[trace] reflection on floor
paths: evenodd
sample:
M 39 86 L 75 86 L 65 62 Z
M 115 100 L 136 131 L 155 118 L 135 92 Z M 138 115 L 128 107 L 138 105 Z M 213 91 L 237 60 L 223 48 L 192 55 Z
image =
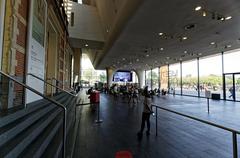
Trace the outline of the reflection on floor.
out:
M 79 124 L 74 153 L 74 157 L 79 158 L 114 158 L 116 152 L 124 150 L 130 151 L 133 155 L 134 158 L 162 158 L 201 157 L 225 158 L 232 157 L 232 136 L 229 132 L 207 125 L 167 112 L 159 110 L 158 113 L 158 137 L 155 136 L 155 117 L 151 116 L 151 133 L 148 138 L 145 134 L 140 141 L 137 136 L 141 121 L 142 101 L 135 105 L 133 104 L 127 104 L 128 100 L 120 97 L 116 99 L 112 96 L 105 94 L 101 94 L 101 119 L 103 119 L 103 124 L 95 124 L 96 114 L 89 106 L 78 107 L 78 115 L 80 119 Z M 172 109 L 220 124 L 229 127 L 240 130 L 239 121 L 240 103 L 217 101 L 210 101 L 210 114 L 206 113 L 207 107 L 205 99 L 191 97 L 173 96 L 155 97 L 153 101 L 156 104 L 167 108 Z

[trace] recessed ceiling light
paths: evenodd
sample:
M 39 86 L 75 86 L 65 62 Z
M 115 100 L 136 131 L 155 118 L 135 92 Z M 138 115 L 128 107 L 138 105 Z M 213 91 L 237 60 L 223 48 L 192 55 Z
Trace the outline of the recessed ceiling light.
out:
M 161 51 L 165 50 L 163 49 L 165 48 L 160 48 Z
M 225 19 L 224 17 L 219 17 L 218 21 L 220 19 L 222 21 L 226 20 Z
M 149 54 L 147 54 L 146 57 L 149 57 Z
M 214 42 L 209 43 L 212 45 L 213 45 L 216 43 Z
M 85 47 L 88 47 L 88 44 L 85 44 Z
M 167 60 L 171 59 L 169 58 L 171 57 L 166 57 Z
M 181 38 L 183 39 L 181 40 L 185 40 L 189 39 L 185 36 Z
M 203 53 L 198 53 L 199 56 L 203 55 L 201 54 Z
M 197 6 L 195 9 L 195 11 L 198 11 L 202 9 L 202 7 L 201 6 Z
M 227 48 L 233 47 L 231 45 L 227 45 Z
M 206 11 L 203 11 L 203 15 L 202 13 L 203 17 L 204 17 L 208 16 L 207 15 Z
M 139 60 L 140 59 L 136 59 L 137 63 Z
M 122 58 L 122 60 L 125 60 L 125 58 Z
M 232 19 L 232 16 L 229 16 L 225 18 L 225 20 L 229 20 Z
M 184 54 L 187 54 L 187 51 L 185 49 Z
M 180 61 L 182 61 L 182 58 L 179 58 Z
M 160 36 L 164 35 L 162 34 L 164 33 L 159 33 Z

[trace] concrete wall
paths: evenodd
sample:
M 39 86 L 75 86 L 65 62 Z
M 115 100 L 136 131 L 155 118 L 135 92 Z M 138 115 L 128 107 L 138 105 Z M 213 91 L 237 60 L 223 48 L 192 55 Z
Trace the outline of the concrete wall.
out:
M 87 5 L 79 4 L 74 2 L 70 2 L 72 3 L 72 8 L 71 12 L 75 13 L 74 14 L 74 24 L 72 27 L 70 21 L 69 28 L 69 34 L 70 38 L 82 39 L 87 40 L 95 41 L 99 41 L 103 42 L 104 40 L 102 25 L 97 11 L 96 7 L 91 6 Z

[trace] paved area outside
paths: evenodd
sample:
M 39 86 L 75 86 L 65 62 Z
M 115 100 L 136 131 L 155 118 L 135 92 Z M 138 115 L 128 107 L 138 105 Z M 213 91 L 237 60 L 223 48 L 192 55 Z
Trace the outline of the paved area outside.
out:
M 134 158 L 179 158 L 183 157 L 204 158 L 210 157 L 215 158 L 228 158 L 232 157 L 232 137 L 231 133 L 223 130 L 188 119 L 178 115 L 161 110 L 158 111 L 158 136 L 155 136 L 155 117 L 151 116 L 151 133 L 148 138 L 145 134 L 142 139 L 138 139 L 137 134 L 140 128 L 142 108 L 142 100 L 140 100 L 138 104 L 128 104 L 128 100 L 121 97 L 115 98 L 113 96 L 106 94 L 101 94 L 101 101 L 100 105 L 101 109 L 100 113 L 103 120 L 103 124 L 95 124 L 96 115 L 96 111 L 94 111 L 88 106 L 84 106 L 78 107 L 78 114 L 80 118 L 74 153 L 74 157 L 79 158 L 114 158 L 116 152 L 124 150 L 128 150 L 132 153 Z M 174 96 L 170 95 L 168 96 L 155 97 L 153 101 L 155 104 L 187 114 L 204 119 L 229 127 L 240 130 L 239 122 L 240 102 L 210 101 L 210 114 L 207 113 L 207 103 L 206 99 L 191 97 Z M 83 102 L 87 102 L 87 96 Z

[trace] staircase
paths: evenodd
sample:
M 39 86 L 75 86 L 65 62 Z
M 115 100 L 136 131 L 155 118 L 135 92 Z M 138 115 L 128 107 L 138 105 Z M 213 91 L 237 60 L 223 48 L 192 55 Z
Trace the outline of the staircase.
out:
M 27 105 L 27 108 L 23 109 L 11 114 L 0 116 L 0 158 L 4 157 L 9 158 L 17 157 L 32 158 L 44 157 L 45 158 L 62 157 L 63 148 L 63 115 L 64 111 L 60 108 L 52 103 L 44 99 L 42 99 Z M 74 125 L 75 121 L 75 113 L 76 97 L 71 96 L 66 93 L 62 92 L 52 98 L 53 99 L 67 107 L 67 142 L 72 140 L 68 137 L 73 135 L 71 130 Z M 69 144 L 74 144 L 72 143 L 66 143 Z

